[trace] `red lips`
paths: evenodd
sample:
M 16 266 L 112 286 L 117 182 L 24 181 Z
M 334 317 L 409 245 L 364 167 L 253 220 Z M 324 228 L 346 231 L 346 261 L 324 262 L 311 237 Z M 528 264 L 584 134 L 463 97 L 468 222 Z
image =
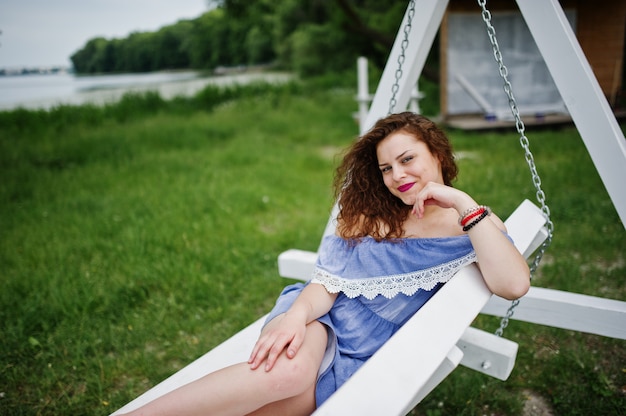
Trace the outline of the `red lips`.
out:
M 407 191 L 413 187 L 415 183 L 413 182 L 414 183 L 410 183 L 404 184 L 398 187 L 398 191 L 402 192 L 402 193 Z

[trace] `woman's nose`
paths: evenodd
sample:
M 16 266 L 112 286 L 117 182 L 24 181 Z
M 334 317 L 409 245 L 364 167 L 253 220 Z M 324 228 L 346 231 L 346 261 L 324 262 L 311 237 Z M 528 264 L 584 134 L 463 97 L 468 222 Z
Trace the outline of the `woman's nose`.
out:
M 395 181 L 399 181 L 405 177 L 406 176 L 403 168 L 398 166 L 393 168 L 393 178 Z

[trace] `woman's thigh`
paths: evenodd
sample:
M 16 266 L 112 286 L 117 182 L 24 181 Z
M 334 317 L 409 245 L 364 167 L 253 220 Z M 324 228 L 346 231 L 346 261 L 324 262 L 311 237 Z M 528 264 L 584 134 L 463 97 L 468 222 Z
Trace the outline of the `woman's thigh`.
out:
M 288 358 L 284 351 L 279 357 L 274 368 L 270 371 L 291 371 L 294 367 L 299 367 L 304 366 L 308 368 L 306 378 L 297 380 L 297 384 L 300 384 L 299 393 L 291 397 L 271 403 L 251 414 L 257 416 L 266 415 L 287 414 L 291 415 L 306 414 L 312 413 L 315 409 L 315 389 L 319 367 L 320 367 L 327 345 L 327 330 L 325 326 L 316 320 L 307 325 L 307 329 L 304 341 L 295 358 Z M 266 327 L 272 324 L 271 320 Z

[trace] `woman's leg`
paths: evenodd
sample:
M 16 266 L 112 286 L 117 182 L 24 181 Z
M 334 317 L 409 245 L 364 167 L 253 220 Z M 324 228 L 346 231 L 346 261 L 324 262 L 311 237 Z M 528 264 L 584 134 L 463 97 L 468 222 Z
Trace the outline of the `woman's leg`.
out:
M 255 411 L 246 416 L 275 416 L 279 415 L 300 416 L 309 416 L 316 410 L 315 395 L 315 384 L 313 384 L 307 391 L 297 396 L 271 403 L 270 403 Z
M 219 370 L 163 396 L 129 414 L 134 416 L 145 415 L 220 415 L 245 415 L 266 406 L 265 410 L 274 410 L 267 404 L 275 402 L 282 409 L 292 409 L 288 414 L 299 414 L 301 409 L 304 414 L 311 413 L 315 406 L 314 394 L 315 384 L 327 342 L 327 330 L 321 323 L 315 321 L 308 325 L 304 342 L 296 357 L 289 359 L 283 351 L 271 372 L 265 372 L 262 367 L 252 371 L 248 363 L 241 363 Z

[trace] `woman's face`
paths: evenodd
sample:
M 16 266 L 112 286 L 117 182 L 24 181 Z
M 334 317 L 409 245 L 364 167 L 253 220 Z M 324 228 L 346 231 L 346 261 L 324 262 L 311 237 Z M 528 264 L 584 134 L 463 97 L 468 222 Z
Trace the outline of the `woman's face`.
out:
M 391 134 L 381 141 L 377 147 L 377 158 L 384 183 L 391 193 L 402 200 L 406 205 L 414 205 L 416 201 L 416 195 L 428 182 L 444 183 L 441 168 L 441 163 L 429 150 L 427 145 L 406 132 L 399 131 Z

